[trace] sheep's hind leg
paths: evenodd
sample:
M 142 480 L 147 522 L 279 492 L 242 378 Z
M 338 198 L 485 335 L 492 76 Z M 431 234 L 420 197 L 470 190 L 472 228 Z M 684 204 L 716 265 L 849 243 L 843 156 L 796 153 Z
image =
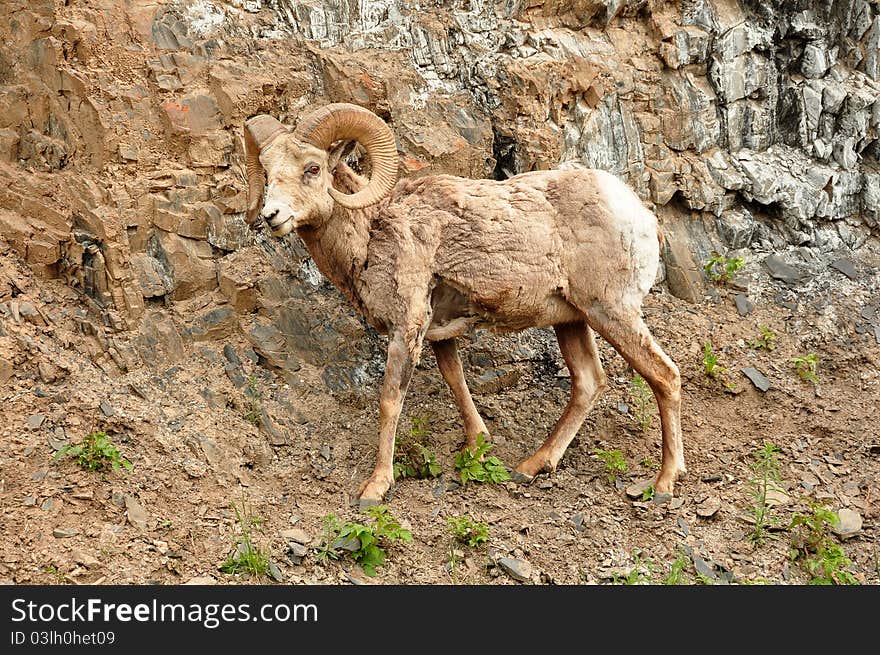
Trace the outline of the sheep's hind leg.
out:
M 364 508 L 381 502 L 385 494 L 394 482 L 393 465 L 395 436 L 405 394 L 411 379 L 421 345 L 421 341 L 413 348 L 409 348 L 402 331 L 395 331 L 389 337 L 385 374 L 379 404 L 379 437 L 378 454 L 374 471 L 370 477 L 362 484 L 359 491 L 360 507 Z
M 516 479 L 527 481 L 542 472 L 553 472 L 571 441 L 577 433 L 595 401 L 606 386 L 606 377 L 600 361 L 593 331 L 584 322 L 554 326 L 561 353 L 570 372 L 571 384 L 571 396 L 562 415 L 551 433 L 535 453 L 517 466 L 514 475 Z
M 439 370 L 451 391 L 463 422 L 466 438 L 465 448 L 472 448 L 476 445 L 477 437 L 481 433 L 488 439 L 488 430 L 474 403 L 466 382 L 455 339 L 446 339 L 432 342 L 432 346 Z
M 637 312 L 627 313 L 619 312 L 607 313 L 601 309 L 592 309 L 586 314 L 590 325 L 620 353 L 623 357 L 648 383 L 654 393 L 660 415 L 662 438 L 661 466 L 654 483 L 654 488 L 657 492 L 671 494 L 678 475 L 686 472 L 683 450 L 680 413 L 681 397 L 681 384 L 679 369 L 654 340 L 646 324 Z

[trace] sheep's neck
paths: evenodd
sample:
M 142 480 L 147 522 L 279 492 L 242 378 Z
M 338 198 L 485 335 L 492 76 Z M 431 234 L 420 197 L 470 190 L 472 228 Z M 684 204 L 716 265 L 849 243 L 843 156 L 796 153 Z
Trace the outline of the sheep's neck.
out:
M 299 233 L 319 269 L 330 282 L 339 289 L 348 300 L 369 319 L 369 314 L 364 306 L 358 290 L 358 275 L 367 259 L 371 214 L 369 210 L 348 210 L 336 205 L 330 218 L 321 227 L 300 229 Z M 341 163 L 334 180 L 334 186 L 345 193 L 354 193 L 365 185 L 366 180 Z

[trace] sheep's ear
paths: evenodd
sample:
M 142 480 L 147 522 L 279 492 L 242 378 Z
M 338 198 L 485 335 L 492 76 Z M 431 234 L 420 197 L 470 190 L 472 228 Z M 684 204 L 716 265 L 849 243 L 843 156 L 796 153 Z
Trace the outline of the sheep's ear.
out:
M 341 160 L 348 156 L 353 150 L 357 142 L 353 140 L 345 140 L 339 142 L 328 151 L 328 158 L 329 170 L 334 170 L 339 162 Z

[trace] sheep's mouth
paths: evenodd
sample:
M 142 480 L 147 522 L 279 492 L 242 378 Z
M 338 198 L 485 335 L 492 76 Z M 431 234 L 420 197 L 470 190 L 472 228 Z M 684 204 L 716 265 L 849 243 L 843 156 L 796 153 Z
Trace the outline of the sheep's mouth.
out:
M 293 217 L 291 216 L 284 217 L 280 216 L 276 216 L 266 220 L 266 222 L 269 227 L 272 234 L 277 237 L 283 236 L 289 233 L 293 228 Z

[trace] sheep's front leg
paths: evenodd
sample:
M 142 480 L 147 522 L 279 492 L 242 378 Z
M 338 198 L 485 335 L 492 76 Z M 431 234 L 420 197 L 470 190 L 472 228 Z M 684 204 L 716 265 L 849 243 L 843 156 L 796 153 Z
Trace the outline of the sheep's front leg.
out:
M 473 448 L 477 442 L 478 435 L 482 433 L 487 440 L 489 436 L 489 432 L 475 405 L 465 380 L 462 363 L 459 356 L 455 339 L 445 339 L 431 343 L 439 369 L 451 391 L 464 424 L 466 439 L 465 448 Z
M 419 354 L 421 338 L 413 349 L 408 346 L 403 331 L 394 331 L 389 338 L 386 366 L 379 404 L 379 435 L 378 454 L 374 473 L 362 484 L 359 494 L 361 509 L 381 502 L 384 495 L 394 482 L 393 467 L 395 436 L 404 398 Z

